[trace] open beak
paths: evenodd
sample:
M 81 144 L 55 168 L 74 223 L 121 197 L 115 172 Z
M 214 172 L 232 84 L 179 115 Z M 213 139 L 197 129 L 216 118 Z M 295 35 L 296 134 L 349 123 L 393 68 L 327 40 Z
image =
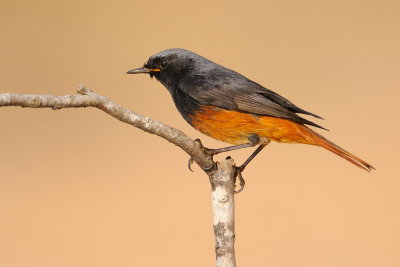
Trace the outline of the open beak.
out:
M 127 74 L 136 74 L 143 73 L 158 72 L 161 70 L 159 69 L 149 69 L 144 67 L 140 67 L 140 68 L 133 69 L 128 71 Z

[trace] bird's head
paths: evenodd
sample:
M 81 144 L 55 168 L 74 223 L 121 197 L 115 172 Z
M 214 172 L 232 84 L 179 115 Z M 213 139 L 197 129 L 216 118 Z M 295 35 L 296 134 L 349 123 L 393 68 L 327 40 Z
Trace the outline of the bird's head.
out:
M 172 49 L 165 50 L 151 56 L 146 63 L 142 67 L 130 70 L 126 74 L 135 74 L 142 73 L 149 74 L 152 78 L 153 76 L 168 88 L 175 85 L 179 80 L 181 78 L 195 68 L 196 62 L 202 57 L 190 51 L 182 49 L 174 48 Z

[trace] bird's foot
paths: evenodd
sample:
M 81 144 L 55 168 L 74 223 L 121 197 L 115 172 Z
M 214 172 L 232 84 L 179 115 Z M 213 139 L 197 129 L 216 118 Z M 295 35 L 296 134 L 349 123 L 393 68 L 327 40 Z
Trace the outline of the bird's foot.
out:
M 242 175 L 242 173 L 244 169 L 245 166 L 241 165 L 243 166 L 238 167 L 234 167 L 236 168 L 235 179 L 235 188 L 236 186 L 236 181 L 237 177 L 239 180 L 239 184 L 240 188 L 239 189 L 234 191 L 235 194 L 240 193 L 242 191 L 243 191 L 245 185 L 245 181 Z
M 193 141 L 198 144 L 205 154 L 211 157 L 217 153 L 212 153 L 213 149 L 209 149 L 203 146 L 201 140 L 197 138 Z M 193 171 L 191 167 L 194 162 L 193 158 L 191 157 L 188 162 L 188 168 L 192 173 Z

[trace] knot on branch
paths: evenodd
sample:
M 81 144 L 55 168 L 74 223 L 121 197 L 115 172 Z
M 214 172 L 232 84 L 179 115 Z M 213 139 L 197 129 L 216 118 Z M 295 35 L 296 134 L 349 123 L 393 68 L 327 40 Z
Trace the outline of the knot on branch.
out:
M 85 86 L 82 82 L 79 86 L 78 84 L 78 87 L 77 92 L 82 95 L 93 95 L 93 91 Z
M 27 100 L 27 105 L 28 103 L 29 107 L 37 108 L 42 106 L 42 99 L 38 96 L 36 96 L 32 98 Z

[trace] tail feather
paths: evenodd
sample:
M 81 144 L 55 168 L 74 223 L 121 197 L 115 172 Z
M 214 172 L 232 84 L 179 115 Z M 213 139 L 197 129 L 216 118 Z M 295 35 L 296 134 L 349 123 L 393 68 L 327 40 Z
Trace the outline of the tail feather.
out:
M 337 145 L 327 139 L 321 135 L 311 130 L 313 134 L 313 139 L 315 140 L 316 144 L 330 151 L 347 160 L 360 168 L 361 168 L 367 171 L 370 171 L 375 169 L 374 167 L 360 158 L 343 149 Z

